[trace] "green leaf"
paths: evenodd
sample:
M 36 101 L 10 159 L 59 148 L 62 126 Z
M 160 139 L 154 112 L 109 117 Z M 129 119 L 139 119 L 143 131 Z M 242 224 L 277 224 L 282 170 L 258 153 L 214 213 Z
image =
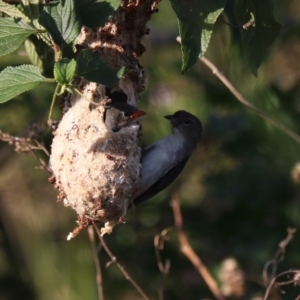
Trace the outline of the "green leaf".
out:
M 254 25 L 247 28 L 248 29 L 241 28 L 241 39 L 246 59 L 253 74 L 257 77 L 257 70 L 266 54 L 268 49 L 272 44 L 279 34 L 281 26 L 275 19 L 273 13 L 274 6 L 272 0 L 251 0 L 253 1 L 245 0 L 236 0 L 235 5 L 235 15 L 239 26 L 241 27 L 253 19 Z
M 8 54 L 16 50 L 26 39 L 28 37 L 32 34 L 38 33 L 38 30 L 25 23 L 17 22 L 12 18 L 0 18 L 0 56 Z
M 25 91 L 32 89 L 37 86 L 41 83 L 47 79 L 41 75 L 38 68 L 34 66 L 30 65 L 23 65 L 16 67 L 8 67 L 3 70 L 0 74 L 0 103 L 3 103 L 11 99 Z
M 40 39 L 35 36 L 31 36 L 24 42 L 25 49 L 30 60 L 33 65 L 37 66 L 42 74 L 47 77 L 53 76 L 54 56 L 54 52 L 52 48 L 51 48 L 45 43 Z
M 41 0 L 21 0 L 21 2 L 22 8 L 24 12 L 30 19 L 33 25 L 38 29 L 45 32 L 38 33 L 37 36 L 44 41 L 47 45 L 51 46 L 53 45 L 50 34 L 46 31 L 46 30 L 39 22 L 39 18 L 41 13 L 40 8 L 40 6 Z
M 81 16 L 83 24 L 88 27 L 91 28 L 99 27 L 103 26 L 108 19 L 118 8 L 120 4 L 120 0 L 112 0 L 108 1 L 102 0 L 75 0 L 75 4 Z
M 64 86 L 71 84 L 75 76 L 76 68 L 77 65 L 75 60 L 74 59 L 70 60 L 65 58 L 55 63 L 54 68 L 54 76 L 57 82 L 63 86 L 66 85 Z
M 44 26 L 48 30 L 52 37 L 55 43 L 60 46 L 64 44 L 69 44 L 73 43 L 79 34 L 81 29 L 81 22 L 80 17 L 75 8 L 73 0 L 63 0 L 65 1 L 54 2 L 50 2 L 46 7 L 45 5 L 39 20 L 40 24 Z
M 117 84 L 124 73 L 125 67 L 119 68 L 114 68 L 106 62 L 100 58 L 99 54 L 90 52 L 89 50 L 82 50 L 79 55 L 77 60 L 78 68 L 78 76 L 90 81 L 99 83 L 108 86 L 113 86 Z
M 30 19 L 18 9 L 15 5 L 11 5 L 1 0 L 0 1 L 0 11 L 3 12 L 8 15 L 14 18 L 21 18 L 26 22 L 30 23 Z
M 22 7 L 24 11 L 24 12 L 30 19 L 32 21 L 38 20 L 38 19 L 40 15 L 40 0 L 21 0 Z M 36 25 L 35 23 L 34 25 Z
M 191 0 L 187 1 L 177 0 L 170 0 L 172 6 L 178 18 L 179 27 L 179 31 L 181 39 L 182 63 L 182 69 L 181 67 L 182 74 L 188 70 L 198 61 L 199 57 L 203 56 L 208 46 L 212 32 L 213 26 L 221 12 L 223 11 L 225 4 L 225 0 L 216 0 L 212 1 L 202 0 Z
M 34 43 L 29 39 L 27 39 L 24 44 L 25 49 L 28 56 L 32 64 L 38 67 L 39 70 L 42 74 L 43 70 L 43 63 L 38 54 L 35 47 Z

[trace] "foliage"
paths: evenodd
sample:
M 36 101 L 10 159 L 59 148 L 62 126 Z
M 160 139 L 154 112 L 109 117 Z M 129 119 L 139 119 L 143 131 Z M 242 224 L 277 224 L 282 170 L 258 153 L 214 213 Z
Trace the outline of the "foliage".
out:
M 88 80 L 111 86 L 115 85 L 124 72 L 114 68 L 102 61 L 98 55 L 82 50 L 79 54 L 74 46 L 83 24 L 90 27 L 102 26 L 119 6 L 119 1 L 115 0 L 105 1 L 96 0 L 84 1 L 68 0 L 64 1 L 52 1 L 45 5 L 39 15 L 29 2 L 23 1 L 23 12 L 16 7 L 1 1 L 0 10 L 12 17 L 0 19 L 0 55 L 6 55 L 18 49 L 30 35 L 36 35 L 51 44 L 56 45 L 54 54 L 57 59 L 72 58 L 78 60 L 79 71 L 71 77 L 69 83 L 81 74 Z M 193 0 L 188 3 L 176 0 L 171 0 L 172 6 L 178 18 L 179 30 L 182 46 L 182 72 L 189 70 L 205 52 L 209 43 L 215 22 L 223 10 L 226 2 L 222 0 L 210 2 Z M 273 7 L 272 0 L 251 2 L 240 0 L 236 0 L 235 7 L 235 14 L 241 30 L 242 42 L 245 52 L 245 56 L 253 73 L 257 77 L 257 70 L 266 52 L 278 35 L 280 26 L 272 15 Z M 45 64 L 44 58 L 40 56 L 38 52 L 34 53 L 34 47 L 28 49 L 31 57 L 40 57 L 31 61 L 40 67 Z M 28 90 L 36 86 L 29 83 L 24 90 Z M 68 52 L 68 46 L 73 46 L 73 55 Z M 11 99 L 2 99 L 0 94 L 0 103 Z M 245 24 L 250 22 L 249 26 L 245 27 Z M 263 12 L 268 11 L 268 16 Z M 5 95 L 11 94 L 6 92 Z
M 161 280 L 153 247 L 153 237 L 165 228 L 174 226 L 173 216 L 169 204 L 172 194 L 176 191 L 181 201 L 185 228 L 194 249 L 207 265 L 211 273 L 217 278 L 223 261 L 230 257 L 234 258 L 245 276 L 245 296 L 231 296 L 236 299 L 252 299 L 263 295 L 265 290 L 261 276 L 265 263 L 272 259 L 280 241 L 285 237 L 287 227 L 299 228 L 299 175 L 296 165 L 299 160 L 299 145 L 245 108 L 218 82 L 212 73 L 199 63 L 183 76 L 180 75 L 180 63 L 184 72 L 195 63 L 198 56 L 205 53 L 247 99 L 276 119 L 285 123 L 296 132 L 300 132 L 299 111 L 298 62 L 300 58 L 298 43 L 300 13 L 298 0 L 276 2 L 276 19 L 284 25 L 275 46 L 269 47 L 280 30 L 271 13 L 274 7 L 270 1 L 246 1 L 255 5 L 264 2 L 266 9 L 262 16 L 260 7 L 252 6 L 246 9 L 245 15 L 236 13 L 246 2 L 235 0 L 242 6 L 230 7 L 228 2 L 220 17 L 216 17 L 225 5 L 212 9 L 208 33 L 203 28 L 207 18 L 202 19 L 192 40 L 181 33 L 181 39 L 191 43 L 182 45 L 183 63 L 176 43 L 168 40 L 175 40 L 176 22 L 182 22 L 181 17 L 174 14 L 168 2 L 162 1 L 159 13 L 153 17 L 150 36 L 146 39 L 147 51 L 142 61 L 148 76 L 148 84 L 141 102 L 141 107 L 149 113 L 143 122 L 143 146 L 148 145 L 169 133 L 169 128 L 162 116 L 180 109 L 188 110 L 201 117 L 205 129 L 202 143 L 175 184 L 128 215 L 127 223 L 116 227 L 114 233 L 106 239 L 116 256 L 151 297 L 156 299 Z M 15 156 L 1 143 L 0 153 L 1 227 L 0 294 L 7 299 L 97 299 L 95 269 L 87 233 L 83 233 L 71 242 L 65 242 L 66 234 L 74 225 L 74 214 L 54 201 L 56 193 L 47 182 L 47 175 L 38 168 L 35 160 L 28 156 Z M 29 70 L 30 83 L 19 80 L 13 91 L 1 90 L 1 100 L 16 99 L 1 105 L 0 129 L 23 135 L 27 124 L 46 120 L 53 91 L 51 86 L 41 83 L 46 81 L 44 71 L 37 70 L 19 50 L 1 57 L 2 78 L 26 78 Z M 171 263 L 170 273 L 166 276 L 164 291 L 165 299 L 182 299 L 211 298 L 211 294 L 196 271 L 179 251 L 176 233 L 172 229 L 161 253 L 163 261 L 169 259 Z M 105 267 L 110 260 L 101 250 L 100 254 L 106 299 L 141 299 L 115 266 Z M 80 56 L 63 54 L 49 62 L 37 48 L 33 47 L 46 69 L 54 70 L 56 82 L 67 86 L 86 71 L 79 68 Z M 31 43 L 44 42 L 48 34 L 36 25 L 26 0 L 15 16 L 14 7 L 9 18 L 0 19 L 6 21 L 14 19 L 13 27 L 17 30 L 17 41 L 8 47 L 13 51 L 23 43 L 30 30 L 36 39 Z M 278 272 L 299 268 L 299 240 L 297 232 L 295 239 L 287 248 L 284 260 L 278 266 Z M 296 299 L 299 287 L 283 287 L 284 295 L 274 289 L 274 298 Z M 109 7 L 105 16 L 99 16 L 102 22 L 110 16 L 115 6 L 109 1 L 88 2 Z M 258 79 L 251 75 L 240 52 L 240 44 L 253 74 L 261 63 Z M 97 23 L 92 6 L 90 18 L 78 10 L 82 24 L 90 19 Z M 255 26 L 269 25 L 258 30 L 252 24 L 247 30 L 239 27 L 255 19 Z M 26 15 L 32 22 L 19 23 L 20 13 Z M 119 77 L 119 70 L 113 68 L 112 85 Z M 49 149 L 52 135 L 46 131 L 45 144 Z M 187 21 L 184 28 L 188 34 L 195 27 Z M 98 82 L 103 82 L 104 73 L 100 73 Z M 238 21 L 226 26 L 227 19 Z M 73 51 L 74 39 L 67 46 Z M 268 60 L 261 61 L 269 50 Z M 235 11 L 236 16 L 232 19 L 228 16 Z M 261 32 L 269 35 L 265 39 Z M 60 116 L 58 107 L 56 113 Z

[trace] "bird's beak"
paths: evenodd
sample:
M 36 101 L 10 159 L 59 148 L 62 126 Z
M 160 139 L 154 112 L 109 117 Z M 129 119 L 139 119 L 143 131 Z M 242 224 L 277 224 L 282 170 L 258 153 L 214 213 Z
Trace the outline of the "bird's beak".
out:
M 139 110 L 137 110 L 137 111 L 132 114 L 131 114 L 129 118 L 132 120 L 140 117 L 147 114 L 146 113 L 146 112 Z
M 174 125 L 177 125 L 177 121 L 175 117 L 173 116 L 175 115 L 168 115 L 166 116 L 163 117 L 167 119 Z

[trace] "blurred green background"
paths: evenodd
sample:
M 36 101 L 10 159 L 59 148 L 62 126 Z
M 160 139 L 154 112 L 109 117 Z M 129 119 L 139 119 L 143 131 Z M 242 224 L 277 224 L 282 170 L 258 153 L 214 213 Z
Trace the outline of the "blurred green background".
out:
M 169 203 L 173 193 L 178 193 L 181 202 L 185 228 L 191 244 L 221 286 L 224 293 L 231 299 L 262 299 L 265 290 L 262 279 L 263 266 L 274 256 L 279 243 L 286 235 L 287 227 L 300 228 L 300 167 L 298 166 L 300 145 L 240 104 L 207 68 L 200 62 L 184 76 L 180 74 L 181 59 L 180 46 L 176 43 L 177 27 L 176 19 L 168 1 L 163 1 L 150 23 L 151 34 L 143 41 L 147 50 L 141 59 L 147 73 L 147 84 L 140 106 L 149 113 L 142 119 L 144 147 L 170 133 L 170 125 L 162 116 L 184 109 L 198 116 L 204 125 L 203 140 L 175 184 L 152 199 L 127 214 L 127 224 L 117 226 L 112 235 L 106 237 L 106 241 L 120 261 L 152 299 L 157 299 L 162 276 L 158 269 L 153 243 L 154 237 L 166 227 L 174 227 L 173 216 Z M 25 154 L 15 154 L 10 146 L 0 142 L 0 300 L 22 299 L 41 299 L 88 300 L 97 299 L 96 275 L 91 244 L 86 230 L 69 243 L 65 237 L 75 226 L 76 215 L 73 211 L 56 202 L 57 191 L 48 182 L 48 174 L 41 170 L 33 156 Z M 281 34 L 270 50 L 256 78 L 251 74 L 243 58 L 237 29 L 217 20 L 209 48 L 206 54 L 248 100 L 261 109 L 296 132 L 300 134 L 300 0 L 286 1 L 276 0 L 275 18 L 283 25 Z M 45 131 L 45 143 L 50 149 L 51 133 L 45 126 L 54 86 L 43 85 L 2 105 L 0 109 L 0 130 L 24 137 L 30 126 L 37 122 Z M 165 281 L 164 299 L 205 299 L 213 297 L 200 276 L 190 263 L 180 252 L 176 232 L 173 228 L 162 252 L 163 260 L 169 259 L 171 263 L 170 272 Z M 105 299 L 142 299 L 132 286 L 115 266 L 105 267 L 109 259 L 102 249 L 99 255 L 103 273 Z M 287 247 L 285 258 L 278 266 L 277 272 L 300 268 L 300 238 L 297 232 L 294 239 Z M 0 68 L 29 62 L 23 49 L 0 59 Z M 300 292 L 299 286 L 289 286 L 273 294 L 271 299 L 295 299 Z M 231 272 L 225 270 L 226 263 L 233 266 Z M 59 108 L 57 104 L 55 115 L 59 118 Z

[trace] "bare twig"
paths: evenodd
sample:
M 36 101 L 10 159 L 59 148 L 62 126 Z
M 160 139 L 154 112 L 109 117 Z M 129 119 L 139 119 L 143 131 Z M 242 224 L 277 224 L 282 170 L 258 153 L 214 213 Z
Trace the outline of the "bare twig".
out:
M 104 239 L 101 235 L 101 233 L 98 227 L 94 223 L 94 227 L 96 231 L 102 245 L 104 249 L 111 259 L 113 264 L 114 262 L 123 274 L 126 279 L 130 281 L 135 288 L 141 295 L 144 299 L 149 300 L 151 299 L 145 294 L 145 293 L 142 289 L 135 281 L 130 275 L 127 271 L 124 266 L 120 264 L 117 260 L 117 258 L 111 251 L 107 245 Z
M 217 300 L 225 300 L 216 282 L 209 272 L 204 264 L 194 251 L 190 245 L 184 230 L 183 229 L 183 221 L 180 208 L 180 203 L 177 195 L 174 195 L 170 204 L 173 210 L 174 220 L 176 228 L 178 232 L 178 236 L 180 244 L 180 249 L 183 254 L 187 257 L 194 266 L 199 273 L 203 278 L 209 288 Z
M 268 276 L 268 268 L 273 265 L 270 278 L 273 279 L 276 275 L 278 262 L 279 264 L 284 258 L 286 248 L 293 238 L 296 231 L 296 229 L 294 228 L 288 228 L 287 230 L 287 234 L 286 238 L 281 241 L 278 246 L 278 249 L 273 258 L 273 259 L 267 262 L 264 267 L 263 274 L 263 280 L 266 287 L 267 287 L 269 283 Z
M 159 296 L 159 300 L 163 300 L 164 298 L 164 287 L 165 281 L 170 269 L 171 264 L 169 259 L 166 260 L 165 264 L 163 264 L 160 253 L 160 251 L 164 249 L 164 242 L 168 239 L 167 235 L 171 228 L 165 228 L 161 233 L 156 235 L 154 239 L 154 244 L 155 252 L 159 270 L 162 274 L 162 278 L 160 287 L 158 292 Z
M 93 250 L 94 262 L 95 262 L 96 270 L 96 280 L 98 292 L 98 299 L 100 300 L 104 300 L 103 284 L 101 268 L 100 262 L 99 258 L 96 244 L 95 239 L 94 230 L 92 226 L 89 226 L 88 229 L 89 238 L 91 242 Z
M 198 59 L 202 62 L 211 70 L 213 74 L 217 76 L 220 80 L 236 98 L 236 99 L 247 107 L 266 120 L 283 132 L 298 142 L 300 142 L 300 136 L 286 126 L 270 117 L 270 116 L 256 107 L 244 98 L 242 95 L 233 85 L 218 69 L 210 60 L 203 56 Z M 244 23 L 243 28 L 246 29 L 253 25 L 251 22 L 249 22 L 245 24 Z M 181 42 L 181 38 L 177 36 L 177 40 L 180 44 Z
M 32 154 L 42 167 L 44 170 L 50 174 L 52 174 L 51 170 L 43 160 L 39 157 L 36 155 L 35 150 L 43 151 L 49 157 L 49 153 L 43 144 L 34 139 L 22 137 L 16 137 L 6 133 L 3 133 L 0 129 L 0 140 L 6 142 L 10 145 L 14 146 L 16 152 L 28 152 Z
M 210 69 L 211 69 L 212 73 L 217 76 L 220 80 L 236 98 L 236 99 L 247 107 L 266 120 L 292 138 L 297 141 L 300 142 L 300 136 L 298 135 L 286 126 L 272 118 L 264 112 L 257 108 L 252 104 L 245 99 L 242 95 L 232 84 L 217 68 L 211 61 L 204 57 L 201 57 L 200 60 L 202 62 Z
M 298 279 L 299 271 L 300 270 L 289 270 L 291 271 L 286 271 L 281 273 L 275 277 L 273 278 L 268 287 L 266 293 L 264 297 L 264 300 L 267 300 L 269 296 L 271 290 L 273 286 L 278 287 L 280 286 L 292 284 L 292 283 L 297 284 L 299 283 L 299 277 Z M 276 280 L 280 277 L 286 275 L 291 275 L 294 274 L 294 278 L 291 280 L 286 281 L 282 282 L 276 283 Z

